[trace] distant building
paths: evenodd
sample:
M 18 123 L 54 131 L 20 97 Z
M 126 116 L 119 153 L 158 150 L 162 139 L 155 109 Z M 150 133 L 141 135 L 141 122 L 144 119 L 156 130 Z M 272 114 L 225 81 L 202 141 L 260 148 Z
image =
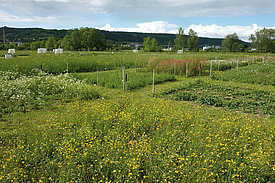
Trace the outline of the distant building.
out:
M 145 45 L 138 43 L 128 43 L 125 45 L 121 45 L 124 46 L 133 47 L 137 48 L 141 46 L 142 47 Z
M 45 48 L 38 48 L 37 53 L 41 54 L 42 53 L 47 53 L 47 49 Z
M 179 54 L 183 53 L 183 50 L 177 50 L 178 55 Z
M 214 45 L 212 46 L 207 46 L 203 47 L 203 51 L 205 51 L 213 49 L 220 50 L 220 46 L 216 46 Z
M 162 50 L 167 51 L 171 51 L 172 49 L 171 45 L 169 48 L 169 45 L 162 45 Z

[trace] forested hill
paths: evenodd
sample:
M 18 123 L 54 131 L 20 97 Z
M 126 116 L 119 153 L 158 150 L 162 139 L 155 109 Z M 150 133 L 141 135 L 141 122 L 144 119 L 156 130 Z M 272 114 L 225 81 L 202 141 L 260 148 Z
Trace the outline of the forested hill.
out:
M 21 40 L 21 42 L 27 42 L 47 40 L 50 37 L 55 37 L 56 41 L 57 40 L 63 39 L 67 32 L 67 30 L 46 29 L 38 28 L 15 28 L 5 27 L 5 34 L 6 40 L 12 41 L 16 41 Z M 0 41 L 3 42 L 3 36 L 2 31 L 3 33 L 3 27 L 1 27 L 1 30 Z
M 171 44 L 174 45 L 174 39 L 176 38 L 175 34 L 155 33 L 145 33 L 125 32 L 115 32 L 103 31 L 101 30 L 100 32 L 104 33 L 106 38 L 115 42 L 120 42 L 124 43 L 135 42 L 141 43 L 143 42 L 143 38 L 145 38 L 149 36 L 152 38 L 156 38 L 156 39 L 160 45 L 168 45 L 169 41 L 171 41 Z M 205 46 L 206 45 L 222 45 L 222 40 L 224 39 L 218 38 L 211 38 L 199 37 L 199 41 L 198 46 L 201 47 Z
M 53 37 L 57 40 L 63 39 L 66 34 L 68 30 L 45 29 L 39 28 L 15 28 L 5 27 L 5 31 L 6 39 L 10 41 L 16 41 L 21 40 L 21 42 L 27 42 L 47 40 L 49 37 Z M 172 45 L 174 44 L 174 40 L 176 36 L 174 34 L 154 33 L 147 33 L 125 32 L 114 32 L 99 30 L 101 33 L 105 34 L 106 39 L 110 40 L 114 43 L 143 43 L 143 39 L 149 36 L 156 39 L 160 45 L 168 45 L 170 40 Z M 199 40 L 198 47 L 202 47 L 206 45 L 222 45 L 222 40 L 224 39 L 218 38 L 210 38 L 200 37 Z M 0 42 L 3 42 L 3 34 L 1 33 L 0 36 Z M 2 33 L 3 27 L 1 27 L 1 31 Z M 242 42 L 244 45 L 248 43 Z

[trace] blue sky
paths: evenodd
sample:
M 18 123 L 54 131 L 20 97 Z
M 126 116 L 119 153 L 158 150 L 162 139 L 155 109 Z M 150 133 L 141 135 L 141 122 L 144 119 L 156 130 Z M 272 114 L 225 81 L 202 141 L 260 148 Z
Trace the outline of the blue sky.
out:
M 2 26 L 17 27 L 26 27 L 30 28 L 35 27 L 54 29 L 68 29 L 84 27 L 91 27 L 104 30 L 115 31 L 147 32 L 154 33 L 176 33 L 181 26 L 185 31 L 185 35 L 192 28 L 199 36 L 206 37 L 224 38 L 227 34 L 232 34 L 236 32 L 240 39 L 244 40 L 248 40 L 249 35 L 264 27 L 275 29 L 275 0 L 194 0 L 190 1 L 184 0 L 0 0 L 0 22 Z

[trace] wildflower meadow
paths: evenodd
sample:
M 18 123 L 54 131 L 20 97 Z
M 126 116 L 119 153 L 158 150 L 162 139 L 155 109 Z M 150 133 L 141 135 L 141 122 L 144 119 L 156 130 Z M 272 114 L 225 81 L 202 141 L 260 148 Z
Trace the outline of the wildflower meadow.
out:
M 274 101 L 275 89 L 273 84 L 244 82 L 235 75 L 235 80 L 229 80 L 223 79 L 231 72 L 237 72 L 236 66 L 226 71 L 213 70 L 211 78 L 207 70 L 212 60 L 219 56 L 205 53 L 205 57 L 198 55 L 188 58 L 165 53 L 158 55 L 147 55 L 127 54 L 131 64 L 125 68 L 125 73 L 129 73 L 129 87 L 131 79 L 135 83 L 143 83 L 127 90 L 122 89 L 121 63 L 112 70 L 103 68 L 99 73 L 101 79 L 98 86 L 96 80 L 97 72 L 63 72 L 65 67 L 54 73 L 42 68 L 33 68 L 27 73 L 16 71 L 16 67 L 5 70 L 3 65 L 0 74 L 1 83 L 0 95 L 1 99 L 0 138 L 0 182 L 186 182 L 275 182 L 275 167 L 274 140 L 275 136 L 274 121 Z M 210 58 L 200 61 L 209 65 L 205 69 L 202 76 L 187 76 L 182 68 L 182 75 L 173 73 L 174 57 L 179 60 L 191 62 L 197 58 Z M 172 69 L 154 73 L 161 79 L 155 85 L 153 91 L 153 77 L 151 63 L 160 63 L 165 60 L 169 62 Z M 240 65 L 239 69 L 254 69 L 258 65 L 264 77 L 271 74 L 269 69 L 261 69 L 263 60 L 255 60 L 253 67 L 247 64 Z M 229 65 L 236 56 L 220 55 Z M 55 60 L 55 55 L 44 55 L 43 59 Z M 143 59 L 142 64 L 135 64 L 137 56 Z M 116 87 L 108 87 L 108 80 L 113 81 Z M 83 56 L 73 56 L 80 60 Z M 123 57 L 126 53 L 121 53 L 119 57 Z M 93 54 L 89 53 L 91 57 L 98 57 Z M 266 65 L 270 62 L 266 59 Z

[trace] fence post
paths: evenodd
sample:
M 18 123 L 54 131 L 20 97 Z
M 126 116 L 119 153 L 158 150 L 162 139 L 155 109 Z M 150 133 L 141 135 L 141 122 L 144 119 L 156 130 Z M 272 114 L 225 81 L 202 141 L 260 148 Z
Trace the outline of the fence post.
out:
M 125 79 L 126 83 L 125 82 L 125 87 L 126 97 L 127 95 L 127 75 L 126 73 Z
M 186 67 L 186 77 L 188 77 L 188 62 L 187 60 Z
M 199 80 L 200 82 L 201 72 L 201 65 L 200 63 L 199 70 Z
M 210 78 L 212 75 L 212 62 L 211 60 L 210 67 Z
M 174 74 L 176 77 L 176 64 L 174 60 Z
M 152 92 L 154 95 L 154 79 L 155 73 L 155 69 L 153 69 L 153 87 Z
M 122 75 L 123 87 L 123 91 L 125 91 L 124 84 L 124 70 L 125 68 L 126 67 L 122 66 Z
M 137 59 L 135 57 L 135 73 L 136 71 L 136 63 Z
M 98 86 L 99 82 L 98 79 L 99 81 L 98 73 L 98 69 L 97 72 L 97 93 L 98 91 Z

